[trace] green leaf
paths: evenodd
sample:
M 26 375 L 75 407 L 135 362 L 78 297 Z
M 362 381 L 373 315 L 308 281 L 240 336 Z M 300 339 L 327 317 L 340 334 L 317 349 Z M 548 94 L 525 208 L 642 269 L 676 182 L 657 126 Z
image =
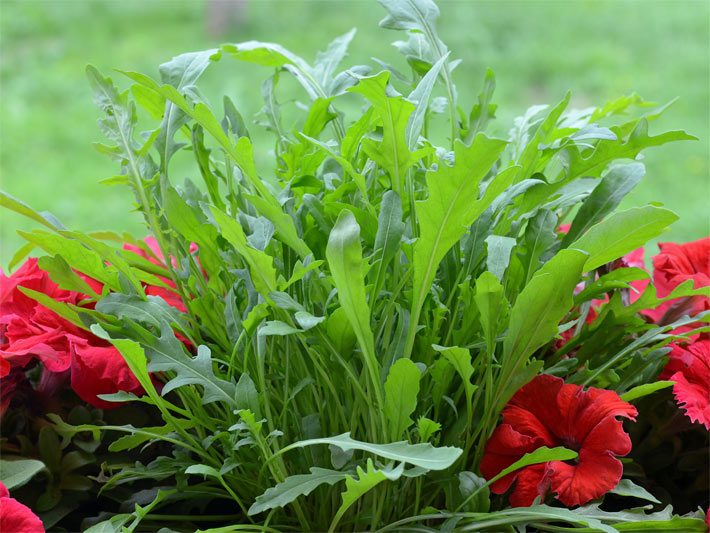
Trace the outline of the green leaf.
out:
M 495 162 L 506 145 L 505 141 L 491 140 L 480 133 L 468 147 L 459 141 L 455 142 L 455 161 L 453 167 L 440 160 L 437 171 L 427 172 L 427 187 L 430 194 L 426 200 L 416 202 L 416 214 L 419 224 L 420 236 L 414 245 L 413 264 L 414 273 L 410 328 L 405 356 L 411 353 L 421 308 L 428 293 L 440 262 L 448 251 L 464 236 L 468 228 L 490 204 L 510 183 L 511 172 L 501 172 L 491 180 L 483 196 L 479 199 L 479 183 Z
M 645 148 L 662 145 L 670 142 L 686 140 L 697 140 L 697 138 L 682 131 L 670 131 L 653 137 L 648 135 L 648 123 L 646 119 L 632 121 L 628 126 L 635 126 L 633 131 L 629 134 L 626 140 L 620 138 L 624 127 L 613 127 L 612 131 L 617 134 L 617 140 L 600 140 L 591 152 L 584 148 L 580 150 L 573 146 L 567 149 L 567 181 L 580 176 L 595 176 L 605 169 L 608 164 L 617 159 L 634 159 Z
M 488 248 L 487 259 L 487 270 L 494 274 L 498 279 L 502 281 L 505 271 L 509 266 L 512 249 L 517 244 L 514 238 L 496 235 L 489 235 L 485 240 Z
M 110 519 L 102 521 L 86 529 L 84 533 L 120 533 L 125 530 L 124 526 L 133 518 L 133 514 L 117 514 L 111 517 Z
M 490 119 L 495 118 L 495 113 L 497 105 L 491 103 L 496 84 L 494 72 L 490 69 L 487 69 L 483 82 L 483 88 L 477 97 L 478 102 L 473 107 L 469 117 L 468 131 L 466 137 L 466 142 L 470 142 L 479 132 L 485 131 L 486 126 Z
M 121 318 L 126 318 L 159 329 L 162 322 L 178 325 L 183 331 L 187 330 L 184 314 L 175 308 L 166 303 L 163 298 L 156 296 L 147 296 L 145 300 L 135 295 L 116 293 L 109 293 L 96 304 L 96 311 Z
M 332 79 L 337 68 L 346 55 L 349 45 L 356 33 L 356 29 L 354 28 L 346 33 L 336 38 L 330 43 L 325 51 L 317 53 L 313 68 L 313 74 L 315 78 L 322 87 L 327 87 L 332 84 Z
M 211 211 L 222 231 L 221 234 L 235 249 L 242 257 L 249 267 L 254 286 L 261 295 L 268 299 L 269 294 L 277 290 L 277 275 L 273 263 L 273 258 L 266 253 L 251 246 L 248 242 L 242 227 L 239 222 L 215 207 L 211 207 Z
M 546 143 L 557 128 L 557 123 L 569 102 L 571 96 L 568 92 L 560 103 L 551 109 L 547 115 L 537 127 L 532 135 L 527 129 L 529 125 L 528 121 L 548 106 L 536 106 L 528 110 L 524 117 L 518 118 L 515 122 L 517 129 L 511 132 L 515 162 L 520 169 L 512 183 L 517 183 L 532 176 L 538 171 L 540 166 L 544 166 L 540 162 L 543 153 L 540 149 L 540 145 Z
M 693 533 L 691 532 L 703 533 L 708 530 L 704 520 L 697 518 L 685 518 L 677 516 L 669 520 L 650 520 L 646 519 L 642 521 L 634 522 L 615 523 L 614 527 L 617 532 L 630 532 L 634 533 L 650 531 L 654 531 L 662 533 L 669 533 L 673 532 L 684 533 Z
M 571 225 L 569 232 L 563 238 L 562 246 L 566 247 L 595 224 L 602 220 L 618 206 L 621 201 L 639 182 L 645 174 L 645 166 L 637 161 L 632 163 L 613 166 L 581 206 Z
M 10 458 L 6 457 L 0 459 L 0 481 L 5 485 L 8 491 L 24 485 L 32 479 L 38 473 L 46 469 L 44 462 L 34 459 Z
M 367 138 L 362 141 L 362 148 L 369 157 L 387 171 L 390 177 L 392 189 L 399 194 L 403 193 L 404 179 L 407 170 L 415 164 L 425 152 L 420 151 L 412 152 L 407 141 L 406 132 L 409 119 L 415 109 L 415 105 L 400 96 L 387 96 L 387 86 L 390 75 L 388 71 L 383 71 L 374 76 L 360 79 L 359 83 L 347 91 L 361 94 L 370 101 L 383 126 L 382 141 L 377 141 Z
M 391 440 L 399 439 L 402 435 L 413 422 L 411 415 L 416 409 L 419 390 L 421 373 L 418 367 L 410 359 L 398 359 L 390 368 L 389 373 L 384 385 L 385 393 L 385 403 L 384 408 L 385 416 L 389 426 Z
M 247 373 L 243 373 L 236 384 L 235 395 L 236 408 L 239 410 L 247 409 L 253 413 L 258 420 L 262 417 L 259 399 L 259 394 L 253 381 Z
M 292 449 L 321 444 L 327 444 L 337 446 L 344 451 L 359 450 L 374 454 L 383 458 L 406 463 L 430 470 L 443 470 L 449 467 L 458 459 L 462 452 L 460 448 L 447 446 L 435 448 L 430 443 L 410 444 L 404 441 L 387 444 L 375 444 L 359 441 L 351 438 L 348 432 L 337 436 L 305 440 L 294 443 L 282 449 L 280 453 L 284 453 Z
M 588 231 L 570 245 L 570 248 L 586 251 L 589 255 L 584 267 L 585 272 L 591 271 L 624 255 L 641 246 L 651 239 L 659 235 L 672 223 L 679 218 L 676 214 L 666 209 L 649 205 L 644 207 L 634 208 L 617 213 L 591 227 Z
M 364 357 L 377 403 L 381 409 L 383 405 L 380 378 L 380 370 L 374 347 L 374 338 L 370 324 L 371 313 L 367 301 L 364 281 L 362 252 L 360 240 L 360 228 L 355 219 L 354 215 L 345 208 L 340 214 L 329 236 L 326 252 L 327 261 L 336 288 L 341 306 L 350 323 L 357 338 Z
M 153 372 L 175 372 L 175 376 L 165 384 L 162 390 L 162 395 L 166 395 L 171 391 L 179 387 L 192 384 L 201 385 L 204 389 L 202 401 L 206 404 L 217 401 L 221 401 L 236 407 L 235 395 L 236 391 L 235 384 L 216 377 L 212 366 L 211 351 L 207 346 L 202 345 L 197 347 L 197 354 L 194 358 L 188 355 L 183 344 L 176 337 L 168 323 L 163 322 L 161 326 L 161 333 L 160 337 L 151 336 L 142 343 L 148 360 L 148 371 Z
M 557 215 L 552 211 L 546 209 L 542 210 L 528 222 L 523 240 L 525 247 L 525 253 L 519 256 L 526 271 L 525 282 L 529 281 L 530 277 L 537 271 L 545 255 L 553 246 L 557 240 L 556 230 L 558 221 Z
M 318 83 L 314 69 L 303 59 L 280 45 L 272 43 L 255 41 L 249 41 L 236 44 L 223 45 L 222 50 L 236 59 L 270 67 L 283 67 L 294 75 L 295 79 L 302 85 L 312 100 L 319 97 L 323 98 L 327 96 L 325 89 Z
M 649 273 L 642 268 L 618 268 L 601 276 L 591 283 L 588 283 L 582 291 L 575 295 L 575 304 L 588 301 L 602 294 L 610 291 L 616 288 L 632 288 L 629 282 L 633 281 L 647 279 L 650 277 Z
M 371 459 L 367 459 L 366 470 L 364 470 L 359 465 L 356 470 L 357 472 L 357 477 L 348 476 L 345 480 L 346 486 L 346 490 L 341 494 L 342 498 L 342 503 L 335 515 L 332 521 L 329 529 L 329 533 L 333 532 L 343 516 L 352 505 L 366 493 L 383 481 L 388 480 L 393 481 L 399 478 L 403 471 L 403 463 L 393 469 L 376 469 Z
M 268 489 L 261 495 L 257 497 L 255 503 L 249 508 L 248 513 L 251 516 L 272 509 L 286 506 L 300 496 L 309 494 L 318 487 L 324 484 L 333 485 L 338 482 L 349 477 L 347 473 L 343 472 L 315 467 L 310 467 L 310 474 L 302 474 L 290 476 L 274 487 Z
M 38 259 L 38 266 L 49 274 L 51 279 L 59 286 L 64 289 L 81 293 L 93 297 L 98 296 L 88 283 L 81 278 L 61 256 L 43 256 Z
M 412 46 L 406 45 L 400 47 L 410 63 L 417 71 L 427 70 L 443 58 L 448 58 L 448 49 L 443 41 L 439 38 L 436 28 L 436 21 L 439 16 L 439 10 L 436 4 L 431 0 L 380 0 L 380 2 L 389 14 L 380 23 L 381 27 L 397 30 L 407 30 Z M 452 131 L 451 142 L 456 138 L 456 122 L 457 96 L 456 89 L 451 78 L 453 67 L 452 63 L 445 59 L 441 74 L 445 83 Z
M 490 508 L 490 491 L 485 479 L 471 472 L 465 471 L 458 474 L 459 482 L 459 490 L 461 494 L 467 502 L 463 511 L 472 512 L 476 512 L 487 513 Z M 468 500 L 471 495 L 475 496 Z
M 206 218 L 200 210 L 189 205 L 186 201 L 174 188 L 170 187 L 164 193 L 164 211 L 171 228 L 182 236 L 185 241 L 197 243 L 200 251 L 200 262 L 209 275 L 214 275 L 220 271 L 222 263 L 216 243 L 218 234 L 217 229 L 212 225 L 207 223 Z
M 502 368 L 495 388 L 496 411 L 500 409 L 523 383 L 516 383 L 516 387 L 512 386 L 517 374 L 520 374 L 531 354 L 556 336 L 560 322 L 572 307 L 574 289 L 580 278 L 587 255 L 577 250 L 561 250 L 537 272 L 519 295 L 511 311 L 508 331 L 503 342 Z M 525 374 L 530 380 L 534 375 Z
M 625 393 L 621 395 L 621 399 L 628 402 L 644 397 L 664 388 L 672 387 L 675 383 L 672 381 L 658 381 L 651 383 L 647 383 L 634 387 Z
M 441 424 L 423 416 L 417 420 L 417 431 L 419 435 L 419 442 L 425 442 L 429 441 L 432 436 L 436 433 L 441 430 Z
M 201 475 L 205 477 L 209 476 L 217 479 L 221 479 L 221 475 L 219 471 L 212 467 L 207 465 L 201 464 L 193 464 L 185 469 L 185 474 L 192 475 Z
M 45 212 L 39 213 L 23 202 L 7 193 L 0 191 L 0 207 L 6 208 L 19 214 L 29 218 L 53 230 L 63 229 L 63 226 L 50 214 Z
M 459 347 L 448 347 L 434 346 L 434 349 L 440 352 L 445 359 L 447 360 L 460 376 L 463 382 L 467 406 L 471 405 L 472 398 L 473 394 L 478 387 L 470 382 L 474 372 L 470 353 L 467 349 Z
M 405 134 L 409 149 L 413 150 L 416 146 L 424 124 L 431 94 L 441 71 L 448 58 L 448 52 L 436 62 L 419 82 L 416 87 L 406 98 L 417 106 L 408 121 Z
M 504 341 L 504 358 L 525 359 L 537 349 L 555 337 L 559 322 L 572 307 L 574 289 L 580 279 L 587 255 L 577 250 L 562 250 L 539 270 L 518 297 L 511 311 L 510 326 Z
M 609 492 L 613 494 L 641 499 L 655 503 L 660 504 L 661 502 L 645 489 L 628 479 L 621 479 L 615 488 L 611 489 Z
M 195 83 L 212 62 L 218 61 L 222 53 L 217 49 L 211 49 L 202 51 L 182 54 L 173 58 L 169 61 L 160 65 L 160 74 L 163 83 L 171 85 L 182 94 L 195 90 Z M 168 100 L 165 104 L 160 132 L 156 138 L 155 145 L 160 157 L 162 167 L 167 174 L 168 162 L 173 154 L 184 145 L 174 142 L 174 135 L 187 121 L 188 116 L 172 102 Z
M 132 429 L 136 431 L 118 438 L 111 443 L 108 448 L 110 452 L 116 452 L 130 450 L 149 442 L 154 441 L 165 440 L 162 438 L 175 432 L 175 427 L 172 425 L 134 428 L 132 425 L 123 426 L 128 429 Z M 183 429 L 188 429 L 195 426 L 194 420 L 180 420 L 176 419 L 172 422 L 178 424 Z
M 489 354 L 494 354 L 498 333 L 505 325 L 501 326 L 501 322 L 505 320 L 509 311 L 509 305 L 504 295 L 502 286 L 498 278 L 491 272 L 485 271 L 476 279 L 474 300 L 479 312 L 479 318 L 485 337 L 487 350 Z
M 378 227 L 374 247 L 374 252 L 379 252 L 381 256 L 378 268 L 384 269 L 399 250 L 402 237 L 404 236 L 405 225 L 402 219 L 402 211 L 401 200 L 398 194 L 392 190 L 388 190 L 383 196 L 380 206 L 380 212 L 378 218 Z
M 303 330 L 307 330 L 311 329 L 315 327 L 319 324 L 325 321 L 326 317 L 320 316 L 315 316 L 305 311 L 297 311 L 294 315 L 295 320 Z
M 115 267 L 105 264 L 104 260 L 100 255 L 77 240 L 41 231 L 35 231 L 31 233 L 17 232 L 23 237 L 53 255 L 59 255 L 74 269 L 105 284 L 111 289 L 117 291 L 121 289 L 118 279 L 118 273 Z
M 564 461 L 576 459 L 579 455 L 576 451 L 562 447 L 549 448 L 544 446 L 531 452 L 527 453 L 520 459 L 509 466 L 488 481 L 489 485 L 511 473 L 527 466 L 554 461 Z
M 264 322 L 259 328 L 257 333 L 261 336 L 280 336 L 289 335 L 302 332 L 302 330 L 293 327 L 281 321 L 275 320 L 271 321 Z

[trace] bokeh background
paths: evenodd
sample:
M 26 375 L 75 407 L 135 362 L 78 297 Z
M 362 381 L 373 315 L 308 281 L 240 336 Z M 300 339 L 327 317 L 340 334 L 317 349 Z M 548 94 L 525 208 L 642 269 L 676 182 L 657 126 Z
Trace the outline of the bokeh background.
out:
M 180 53 L 251 39 L 279 42 L 309 60 L 333 38 L 355 27 L 359 28 L 347 60 L 352 64 L 371 63 L 371 56 L 405 67 L 390 43 L 403 35 L 377 27 L 385 11 L 373 0 L 352 1 L 196 0 L 91 0 L 0 0 L 0 187 L 40 210 L 49 210 L 72 229 L 107 229 L 143 235 L 139 216 L 130 210 L 132 199 L 127 191 L 99 184 L 99 179 L 116 174 L 117 166 L 90 146 L 102 138 L 95 123 L 98 116 L 83 69 L 88 62 L 107 73 L 113 68 L 141 71 L 157 77 L 157 65 Z M 682 128 L 699 137 L 700 141 L 670 144 L 647 153 L 647 177 L 625 202 L 628 207 L 658 200 L 682 217 L 661 240 L 687 241 L 710 234 L 710 4 L 707 0 L 471 1 L 440 1 L 439 33 L 462 63 L 455 73 L 461 101 L 468 108 L 479 91 L 486 66 L 494 69 L 497 79 L 498 119 L 494 131 L 504 136 L 513 118 L 535 103 L 557 103 L 568 89 L 573 92 L 573 107 L 596 105 L 631 91 L 660 103 L 679 98 L 665 116 L 651 125 L 651 133 Z M 246 118 L 261 108 L 260 82 L 271 74 L 268 70 L 225 59 L 208 71 L 200 83 L 208 97 L 229 94 Z M 0 209 L 0 262 L 4 267 L 22 242 L 15 230 L 33 228 L 31 223 Z M 257 148 L 267 158 L 271 142 Z M 116 72 L 113 77 L 126 87 L 125 80 Z

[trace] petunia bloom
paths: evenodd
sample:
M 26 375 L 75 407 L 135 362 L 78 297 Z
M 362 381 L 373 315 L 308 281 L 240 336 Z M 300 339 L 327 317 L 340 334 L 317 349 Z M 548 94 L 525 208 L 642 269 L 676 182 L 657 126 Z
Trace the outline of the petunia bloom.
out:
M 660 253 L 653 257 L 653 278 L 658 298 L 667 297 L 678 285 L 688 280 L 692 280 L 695 289 L 710 286 L 710 237 L 683 244 L 669 243 L 659 243 Z M 654 309 L 643 312 L 656 323 L 665 324 L 672 322 L 683 315 L 693 316 L 710 309 L 710 299 L 701 295 L 693 297 L 676 299 L 666 302 Z
M 516 392 L 502 412 L 503 422 L 494 431 L 486 446 L 480 469 L 485 479 L 490 479 L 525 455 L 543 446 L 551 447 L 564 446 L 578 452 L 578 457 L 574 463 L 555 461 L 525 467 L 505 476 L 491 485 L 491 491 L 500 495 L 512 488 L 509 499 L 512 506 L 530 506 L 538 496 L 544 498 L 549 490 L 566 506 L 582 505 L 603 495 L 617 485 L 623 473 L 622 463 L 615 456 L 624 456 L 631 451 L 631 441 L 617 416 L 635 420 L 637 409 L 624 401 L 613 391 L 567 384 L 560 378 L 548 375 L 540 375 Z
M 129 370 L 121 354 L 114 348 L 88 331 L 76 326 L 21 292 L 20 287 L 28 288 L 44 294 L 57 301 L 77 305 L 83 304 L 86 295 L 62 289 L 50 279 L 49 275 L 40 269 L 36 259 L 30 258 L 11 277 L 0 273 L 0 368 L 3 389 L 12 390 L 9 373 L 12 368 L 23 368 L 36 358 L 43 364 L 45 371 L 60 375 L 71 369 L 71 384 L 81 399 L 97 407 L 112 408 L 121 405 L 100 400 L 96 395 L 125 391 L 139 394 L 143 389 Z M 2 398 L 2 412 L 6 409 L 11 399 L 11 393 Z M 101 287 L 94 287 L 100 293 Z
M 43 523 L 29 508 L 10 496 L 6 486 L 0 481 L 0 532 L 7 533 L 44 533 L 45 529 Z
M 691 421 L 701 424 L 710 432 L 710 339 L 705 338 L 696 341 L 687 346 L 674 345 L 669 355 L 669 360 L 661 375 L 661 379 L 668 379 L 675 382 L 673 389 L 674 397 Z
M 50 371 L 61 372 L 69 368 L 71 361 L 68 335 L 82 336 L 81 330 L 20 291 L 19 286 L 44 294 L 59 302 L 78 304 L 83 297 L 78 293 L 60 289 L 39 266 L 36 259 L 30 258 L 9 277 L 0 272 L 0 357 L 5 361 L 0 368 L 0 375 L 6 375 L 11 367 L 24 367 L 34 359 L 39 359 Z

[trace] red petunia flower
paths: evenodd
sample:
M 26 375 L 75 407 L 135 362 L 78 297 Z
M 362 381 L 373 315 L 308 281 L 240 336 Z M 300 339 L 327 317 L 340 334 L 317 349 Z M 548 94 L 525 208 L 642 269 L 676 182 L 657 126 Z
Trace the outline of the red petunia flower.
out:
M 617 416 L 634 420 L 637 414 L 636 408 L 624 401 L 614 391 L 592 388 L 585 390 L 581 386 L 565 383 L 561 378 L 541 374 L 519 390 L 502 411 L 503 423 L 496 428 L 486 446 L 480 469 L 486 479 L 490 479 L 526 454 L 544 446 L 550 447 L 563 446 L 578 451 L 579 455 L 574 464 L 558 461 L 529 466 L 505 476 L 491 485 L 491 491 L 501 495 L 513 487 L 509 499 L 512 506 L 530 506 L 537 497 L 544 497 L 549 489 L 566 506 L 582 505 L 603 495 L 617 485 L 623 473 L 622 463 L 615 457 L 628 454 L 631 449 L 631 441 Z
M 696 341 L 687 346 L 673 345 L 669 356 L 669 360 L 660 377 L 674 381 L 673 392 L 675 399 L 691 421 L 704 425 L 706 429 L 710 431 L 710 339 L 705 338 Z
M 666 297 L 679 285 L 689 279 L 693 280 L 693 284 L 696 289 L 710 285 L 710 237 L 683 244 L 669 243 L 659 243 L 660 253 L 653 258 L 654 271 L 653 276 L 654 284 L 659 298 Z M 703 296 L 676 299 L 666 302 L 654 309 L 643 312 L 655 322 L 661 324 L 670 323 L 684 315 L 693 316 L 710 309 L 710 299 Z
M 0 481 L 0 532 L 7 533 L 44 533 L 45 529 L 41 520 L 29 508 L 10 496 L 8 491 L 4 484 Z
M 49 275 L 38 267 L 37 260 L 31 257 L 11 277 L 0 273 L 0 374 L 3 388 L 11 389 L 8 373 L 12 367 L 23 368 L 34 359 L 39 359 L 45 370 L 55 374 L 63 374 L 71 368 L 71 384 L 81 399 L 96 407 L 113 408 L 120 404 L 106 402 L 97 398 L 98 394 L 126 391 L 140 394 L 142 389 L 117 350 L 91 333 L 76 326 L 22 293 L 18 287 L 25 287 L 47 295 L 57 301 L 77 305 L 86 299 L 86 295 L 62 289 L 50 279 Z M 11 399 L 11 393 L 2 398 L 5 410 Z M 100 293 L 102 288 L 94 286 L 95 290 Z
M 64 290 L 58 287 L 38 265 L 36 259 L 30 258 L 17 271 L 9 277 L 0 272 L 0 357 L 6 362 L 2 365 L 9 371 L 9 367 L 23 367 L 37 357 L 50 371 L 61 372 L 67 369 L 71 364 L 68 334 L 80 336 L 83 331 L 19 291 L 19 287 L 24 287 L 44 294 L 59 302 L 78 304 L 84 297 L 78 293 Z

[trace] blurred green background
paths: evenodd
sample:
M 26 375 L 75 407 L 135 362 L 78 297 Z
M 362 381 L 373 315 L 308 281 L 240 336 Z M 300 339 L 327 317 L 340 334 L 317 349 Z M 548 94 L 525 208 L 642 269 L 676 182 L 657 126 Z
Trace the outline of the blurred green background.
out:
M 132 199 L 127 191 L 98 184 L 99 179 L 116 174 L 117 166 L 90 146 L 102 137 L 96 125 L 97 114 L 83 69 L 90 62 L 106 73 L 112 68 L 142 71 L 157 77 L 157 65 L 180 53 L 250 39 L 279 42 L 309 60 L 335 36 L 358 27 L 347 63 L 370 63 L 373 56 L 405 68 L 390 43 L 403 35 L 377 27 L 385 11 L 374 1 L 285 1 L 255 0 L 227 3 L 173 0 L 167 1 L 25 1 L 1 0 L 0 5 L 0 187 L 40 210 L 49 210 L 71 228 L 124 230 L 143 236 L 139 215 L 129 211 Z M 685 129 L 701 140 L 667 145 L 647 154 L 647 177 L 624 205 L 660 201 L 682 217 L 661 240 L 687 241 L 708 235 L 710 222 L 710 3 L 705 0 L 607 1 L 441 1 L 440 34 L 463 64 L 455 71 L 461 102 L 468 109 L 477 95 L 486 66 L 496 71 L 499 111 L 495 133 L 505 135 L 513 118 L 534 103 L 557 103 L 568 89 L 573 91 L 573 107 L 603 104 L 606 100 L 636 91 L 647 99 L 661 103 L 680 98 L 664 117 L 651 125 L 651 134 L 668 129 Z M 269 70 L 224 59 L 205 74 L 201 84 L 214 103 L 222 92 L 230 95 L 246 118 L 261 108 L 260 82 L 271 74 Z M 34 227 L 20 217 L 0 209 L 0 264 L 6 265 L 21 242 L 15 231 Z M 272 146 L 270 141 L 257 148 L 265 155 Z M 117 73 L 112 76 L 125 87 L 127 83 Z

